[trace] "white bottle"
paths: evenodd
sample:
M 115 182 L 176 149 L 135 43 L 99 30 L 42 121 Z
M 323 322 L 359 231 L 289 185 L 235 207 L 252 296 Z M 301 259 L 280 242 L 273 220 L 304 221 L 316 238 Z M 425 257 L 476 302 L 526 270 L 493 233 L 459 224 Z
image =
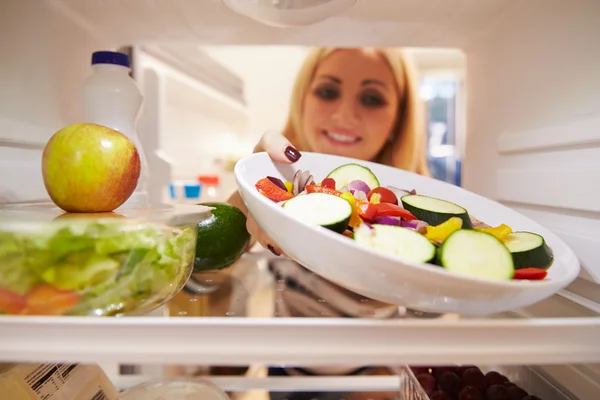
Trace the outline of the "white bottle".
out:
M 122 207 L 131 208 L 142 208 L 148 205 L 148 170 L 147 161 L 136 131 L 136 126 L 143 99 L 142 95 L 135 81 L 129 76 L 130 68 L 129 56 L 122 53 L 107 51 L 99 51 L 92 54 L 92 62 L 93 74 L 87 78 L 82 87 L 80 93 L 84 110 L 85 122 L 94 123 L 112 128 L 124 134 L 133 142 L 137 149 L 141 160 L 141 171 L 137 186 L 133 194 Z

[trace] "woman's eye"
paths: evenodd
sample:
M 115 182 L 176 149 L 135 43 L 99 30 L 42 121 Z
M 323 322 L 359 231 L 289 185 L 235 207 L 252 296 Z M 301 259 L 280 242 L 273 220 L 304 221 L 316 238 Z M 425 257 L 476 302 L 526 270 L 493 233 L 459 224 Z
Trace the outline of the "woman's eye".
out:
M 378 107 L 382 106 L 386 104 L 385 100 L 379 95 L 373 94 L 365 94 L 361 95 L 360 100 L 363 105 L 367 107 Z
M 333 88 L 328 88 L 324 87 L 326 88 L 318 88 L 315 92 L 316 96 L 323 100 L 325 100 L 329 101 L 337 99 L 339 96 L 339 92 L 337 89 Z

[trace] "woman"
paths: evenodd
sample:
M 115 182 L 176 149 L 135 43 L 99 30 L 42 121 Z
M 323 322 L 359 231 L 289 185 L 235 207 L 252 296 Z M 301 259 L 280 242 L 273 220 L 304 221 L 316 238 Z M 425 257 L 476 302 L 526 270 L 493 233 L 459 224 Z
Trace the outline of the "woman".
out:
M 299 159 L 303 150 L 373 161 L 430 176 L 427 165 L 425 119 L 418 95 L 418 81 L 406 55 L 398 49 L 347 49 L 315 48 L 310 51 L 298 74 L 292 93 L 289 118 L 282 134 L 270 132 L 263 136 L 255 151 L 266 151 L 276 162 L 293 163 Z M 280 298 L 276 305 L 276 313 L 281 316 L 338 317 L 371 317 L 390 318 L 398 315 L 398 307 L 365 298 L 318 277 L 296 263 L 283 258 L 271 263 L 271 270 L 275 274 Z M 346 373 L 378 373 L 369 368 L 347 368 L 310 369 L 290 368 L 270 370 L 270 375 Z M 282 255 L 281 250 L 257 225 L 252 216 L 248 215 L 247 226 L 254 239 L 276 255 Z M 247 212 L 239 193 L 235 193 L 228 202 Z M 323 398 L 324 394 L 304 393 L 302 397 L 316 397 Z M 277 394 L 285 398 L 296 397 L 291 394 Z M 339 398 L 341 393 L 330 393 L 327 395 Z

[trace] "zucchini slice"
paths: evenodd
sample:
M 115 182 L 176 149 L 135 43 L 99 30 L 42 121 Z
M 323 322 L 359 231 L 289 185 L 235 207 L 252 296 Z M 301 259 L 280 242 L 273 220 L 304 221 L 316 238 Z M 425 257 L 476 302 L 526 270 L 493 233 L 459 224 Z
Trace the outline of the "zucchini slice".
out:
M 482 231 L 460 229 L 456 231 L 449 236 L 440 247 L 438 253 L 438 263 L 448 271 L 480 278 L 503 280 L 511 280 L 514 274 L 514 265 L 513 258 L 507 247 L 499 240 L 492 235 Z
M 413 230 L 397 226 L 374 224 L 369 227 L 363 224 L 359 228 L 355 230 L 354 238 L 357 242 L 374 250 L 393 255 L 413 262 L 426 263 L 431 262 L 435 257 L 435 246 L 421 234 Z
M 410 194 L 401 197 L 401 201 L 404 208 L 420 220 L 424 221 L 433 226 L 436 226 L 444 222 L 453 217 L 460 217 L 463 221 L 462 229 L 473 229 L 470 217 L 466 209 L 448 201 L 422 195 L 415 194 L 415 195 Z
M 553 254 L 550 248 L 546 243 L 543 237 L 535 233 L 520 231 L 522 232 L 513 232 L 504 239 L 504 243 L 511 253 L 514 261 L 515 269 L 530 268 L 538 268 L 546 270 L 553 264 Z
M 362 181 L 368 185 L 371 190 L 381 185 L 374 173 L 368 168 L 355 163 L 349 163 L 341 166 L 328 173 L 327 178 L 332 178 L 335 182 L 338 190 L 353 181 L 358 180 Z
M 343 233 L 347 228 L 352 212 L 352 207 L 348 201 L 338 196 L 324 193 L 312 193 L 295 197 L 286 201 L 283 205 L 284 209 L 298 219 L 313 225 L 318 225 L 338 233 Z

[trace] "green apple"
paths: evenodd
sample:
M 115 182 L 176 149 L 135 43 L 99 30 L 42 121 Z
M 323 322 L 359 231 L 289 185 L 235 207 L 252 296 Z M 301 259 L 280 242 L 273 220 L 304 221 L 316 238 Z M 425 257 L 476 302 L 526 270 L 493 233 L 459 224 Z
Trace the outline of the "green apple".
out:
M 107 127 L 90 123 L 78 123 L 66 127 L 56 132 L 46 144 L 42 157 L 42 171 L 45 188 L 53 202 L 64 211 L 94 213 L 110 212 L 121 206 L 131 195 L 135 189 L 140 175 L 141 161 L 135 146 L 124 134 Z

